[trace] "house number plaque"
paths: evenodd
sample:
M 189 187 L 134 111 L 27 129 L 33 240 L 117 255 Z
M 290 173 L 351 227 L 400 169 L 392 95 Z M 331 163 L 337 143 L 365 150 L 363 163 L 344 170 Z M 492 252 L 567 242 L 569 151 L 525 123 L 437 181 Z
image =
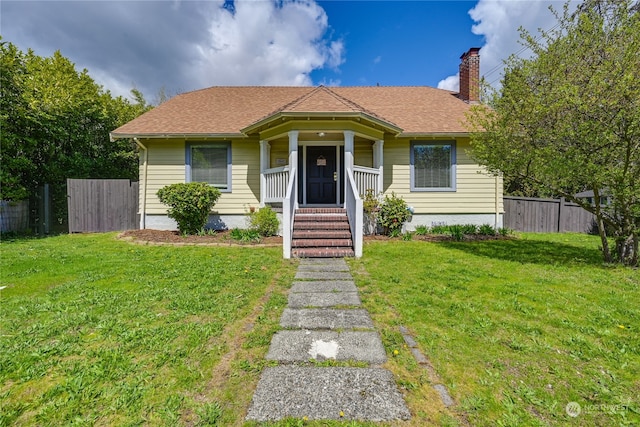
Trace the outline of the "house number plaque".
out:
M 317 158 L 317 166 L 326 166 L 327 162 L 326 158 L 322 155 Z

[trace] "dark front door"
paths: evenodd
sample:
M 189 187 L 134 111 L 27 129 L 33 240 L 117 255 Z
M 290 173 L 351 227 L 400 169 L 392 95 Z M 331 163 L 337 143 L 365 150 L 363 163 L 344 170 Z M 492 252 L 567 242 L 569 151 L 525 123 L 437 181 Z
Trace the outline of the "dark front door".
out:
M 306 186 L 307 204 L 336 204 L 336 147 L 326 146 L 322 147 L 307 147 L 306 156 Z

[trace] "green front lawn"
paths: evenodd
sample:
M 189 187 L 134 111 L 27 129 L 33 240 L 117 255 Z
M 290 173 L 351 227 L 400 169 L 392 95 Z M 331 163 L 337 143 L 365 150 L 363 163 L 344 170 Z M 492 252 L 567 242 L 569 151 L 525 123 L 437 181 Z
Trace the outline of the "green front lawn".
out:
M 251 396 L 244 388 L 255 386 L 272 333 L 276 330 L 280 312 L 286 303 L 285 293 L 295 273 L 295 264 L 283 261 L 280 248 L 256 248 L 141 246 L 115 240 L 115 234 L 73 235 L 3 242 L 0 247 L 2 267 L 0 301 L 0 425 L 51 425 L 73 423 L 84 425 L 158 425 L 232 423 L 245 411 Z
M 113 233 L 4 241 L 0 245 L 1 268 L 0 289 L 0 425 L 241 425 L 265 361 L 264 357 L 284 306 L 297 264 L 281 259 L 281 248 L 165 246 L 142 246 L 116 240 Z M 516 240 L 436 243 L 397 240 L 366 243 L 362 260 L 349 260 L 365 307 L 370 311 L 390 356 L 386 366 L 394 372 L 414 418 L 398 425 L 551 426 L 640 425 L 640 272 L 601 264 L 597 238 L 589 235 L 525 235 Z M 433 374 L 416 363 L 398 331 L 400 324 L 408 328 L 435 369 Z M 457 404 L 445 409 L 432 386 L 439 381 L 446 385 Z M 287 420 L 273 426 L 334 425 L 340 423 Z M 573 419 L 564 408 L 571 401 L 581 404 L 582 413 Z M 350 422 L 353 426 L 374 424 Z
M 602 265 L 597 237 L 574 234 L 526 234 L 517 240 L 428 244 L 421 242 L 374 242 L 366 245 L 363 258 L 351 264 L 360 273 L 357 280 L 363 301 L 380 328 L 387 347 L 400 349 L 398 357 L 392 358 L 391 368 L 401 376 L 400 383 L 407 385 L 407 398 L 416 413 L 415 425 L 433 423 L 455 425 L 465 418 L 473 426 L 507 426 L 568 425 L 585 426 L 640 425 L 640 271 Z M 437 406 L 438 396 L 424 396 L 433 383 L 413 361 L 398 332 L 399 324 L 409 329 L 457 403 L 453 412 Z M 577 402 L 583 411 L 576 418 L 569 417 L 565 409 L 568 402 Z

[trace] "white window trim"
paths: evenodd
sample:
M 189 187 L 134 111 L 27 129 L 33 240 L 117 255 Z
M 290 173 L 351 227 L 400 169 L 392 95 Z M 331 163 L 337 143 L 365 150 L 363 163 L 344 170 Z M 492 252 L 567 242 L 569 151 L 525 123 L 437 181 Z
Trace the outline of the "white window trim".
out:
M 223 193 L 232 193 L 232 167 L 231 142 L 225 141 L 223 142 L 210 143 L 206 142 L 191 142 L 186 144 L 185 167 L 185 182 L 192 182 L 191 170 L 192 156 L 191 154 L 192 148 L 205 147 L 226 147 L 227 151 L 227 188 L 222 188 L 216 187 Z M 210 185 L 215 187 L 213 184 Z
M 457 159 L 456 140 L 414 140 L 410 142 L 410 192 L 456 192 L 457 170 Z M 450 171 L 451 175 L 450 179 L 451 185 L 450 187 L 415 187 L 415 170 L 414 147 L 417 145 L 447 145 L 451 146 L 451 156 Z

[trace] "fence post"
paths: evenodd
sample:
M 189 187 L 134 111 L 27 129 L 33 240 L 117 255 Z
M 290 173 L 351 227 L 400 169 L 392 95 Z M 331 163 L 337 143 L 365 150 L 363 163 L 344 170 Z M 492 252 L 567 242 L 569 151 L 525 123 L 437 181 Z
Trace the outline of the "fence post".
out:
M 563 225 L 564 223 L 564 216 L 566 211 L 565 208 L 565 198 L 561 197 L 559 201 L 558 218 L 558 223 L 557 227 L 558 229 L 557 233 L 562 233 L 564 229 Z

